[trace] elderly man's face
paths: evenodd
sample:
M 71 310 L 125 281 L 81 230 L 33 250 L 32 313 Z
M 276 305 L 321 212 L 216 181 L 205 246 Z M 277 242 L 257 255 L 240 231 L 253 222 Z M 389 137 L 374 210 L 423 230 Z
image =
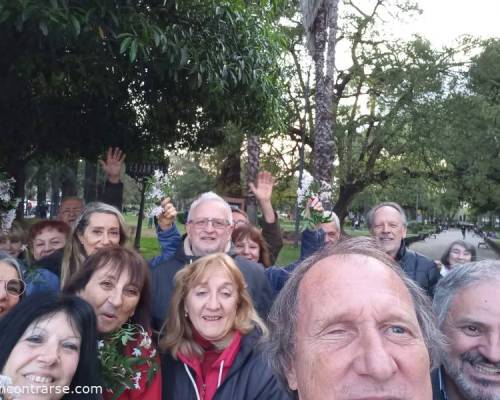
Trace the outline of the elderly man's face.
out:
M 78 199 L 67 199 L 62 202 L 59 209 L 57 219 L 66 223 L 71 227 L 76 220 L 80 215 L 84 207 L 84 205 L 82 201 Z
M 406 228 L 403 222 L 403 218 L 397 209 L 389 206 L 383 206 L 376 211 L 373 218 L 373 222 L 371 230 L 371 233 L 375 238 L 379 244 L 385 251 L 387 253 L 393 257 L 395 257 L 401 245 L 401 240 L 406 237 Z
M 430 377 L 430 360 L 417 319 L 411 297 L 402 280 L 384 264 L 374 258 L 357 255 L 331 256 L 320 261 L 308 271 L 300 285 L 295 354 L 291 370 L 287 378 L 291 388 L 298 390 L 300 400 L 338 400 L 373 399 L 412 400 L 430 400 L 432 396 Z
M 445 376 L 447 389 L 460 392 L 460 398 L 465 398 L 471 400 L 500 400 L 500 282 L 492 282 L 478 284 L 461 290 L 457 293 L 451 302 L 448 314 L 443 326 L 443 332 L 447 337 L 450 345 L 448 353 L 444 355 Z
M 190 220 L 185 227 L 188 235 L 192 250 L 194 255 L 198 256 L 202 256 L 219 252 L 224 252 L 230 240 L 233 226 L 229 224 L 229 219 L 228 210 L 219 201 L 208 201 L 202 203 L 190 214 Z
M 333 222 L 324 223 L 320 224 L 321 229 L 325 232 L 325 238 L 324 240 L 325 244 L 334 243 L 339 240 L 340 236 L 340 231 L 337 226 L 335 222 L 331 221 Z

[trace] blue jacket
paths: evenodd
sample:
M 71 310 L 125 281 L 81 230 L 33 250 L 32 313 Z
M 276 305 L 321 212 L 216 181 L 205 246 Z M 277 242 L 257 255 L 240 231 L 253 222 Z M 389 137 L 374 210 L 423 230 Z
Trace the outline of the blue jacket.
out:
M 148 261 L 151 268 L 153 268 L 175 255 L 176 250 L 178 246 L 181 241 L 181 236 L 177 228 L 176 224 L 173 224 L 171 228 L 162 231 L 158 224 L 156 228 L 158 241 L 160 245 L 161 253 L 160 255 L 155 257 Z
M 26 265 L 23 261 L 20 261 L 21 267 L 21 271 L 23 275 L 23 279 L 26 284 L 25 295 L 29 296 L 33 294 L 47 292 L 58 292 L 60 289 L 60 283 L 59 279 L 57 275 L 44 268 L 28 269 Z
M 273 289 L 275 296 L 282 289 L 291 274 L 302 261 L 322 248 L 324 244 L 325 233 L 321 228 L 317 230 L 312 230 L 306 229 L 302 232 L 301 243 L 301 249 L 300 256 L 298 260 L 284 267 L 274 266 L 270 267 L 265 270 L 266 275 Z

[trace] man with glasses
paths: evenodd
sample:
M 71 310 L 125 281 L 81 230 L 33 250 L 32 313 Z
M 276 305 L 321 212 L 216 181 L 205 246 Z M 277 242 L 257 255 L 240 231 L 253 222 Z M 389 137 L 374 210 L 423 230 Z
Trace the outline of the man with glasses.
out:
M 20 301 L 20 297 L 23 293 L 25 288 L 25 284 L 22 278 L 20 266 L 16 259 L 4 252 L 0 252 L 0 318 L 1 318 Z
M 267 280 L 262 266 L 243 257 L 238 256 L 232 247 L 231 236 L 234 227 L 231 209 L 228 203 L 211 191 L 203 194 L 193 202 L 189 210 L 186 228 L 187 233 L 182 241 L 178 245 L 175 256 L 163 263 L 153 268 L 152 275 L 153 307 L 152 311 L 154 328 L 159 329 L 166 317 L 171 297 L 174 287 L 174 276 L 184 265 L 189 264 L 200 257 L 219 252 L 224 252 L 233 257 L 245 278 L 247 286 L 255 306 L 261 317 L 265 318 L 272 302 L 272 290 Z

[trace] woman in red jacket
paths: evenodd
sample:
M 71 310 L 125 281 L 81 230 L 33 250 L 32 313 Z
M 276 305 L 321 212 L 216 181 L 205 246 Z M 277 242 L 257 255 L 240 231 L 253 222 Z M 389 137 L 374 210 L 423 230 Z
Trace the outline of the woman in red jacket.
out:
M 242 274 L 231 257 L 221 252 L 201 258 L 191 264 L 186 266 L 175 275 L 175 291 L 172 298 L 163 338 L 160 343 L 161 350 L 165 352 L 162 357 L 163 379 L 163 389 L 162 398 L 172 400 L 191 400 L 234 399 L 243 400 L 258 399 L 263 400 L 274 399 L 278 400 L 290 398 L 286 390 L 282 388 L 268 366 L 259 349 L 259 339 L 267 334 L 267 329 L 254 308 Z
M 150 321 L 150 287 L 149 268 L 145 260 L 134 250 L 116 246 L 102 249 L 89 256 L 71 278 L 63 290 L 68 293 L 77 294 L 93 306 L 97 319 L 97 329 L 100 335 L 98 347 L 104 391 L 103 396 L 105 400 L 157 400 L 161 398 L 161 375 L 159 371 L 159 357 L 151 340 Z

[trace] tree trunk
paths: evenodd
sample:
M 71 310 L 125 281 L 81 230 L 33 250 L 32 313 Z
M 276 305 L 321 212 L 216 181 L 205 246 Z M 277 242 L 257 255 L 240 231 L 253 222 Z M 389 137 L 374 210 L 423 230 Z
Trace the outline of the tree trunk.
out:
M 356 183 L 354 184 L 341 184 L 339 190 L 339 196 L 334 208 L 334 212 L 338 215 L 340 221 L 340 225 L 343 226 L 344 221 L 348 213 L 349 206 L 350 206 L 356 195 L 360 193 L 365 187 L 365 185 L 361 183 Z
M 254 195 L 249 188 L 249 182 L 255 182 L 259 169 L 260 145 L 260 138 L 257 136 L 251 135 L 253 136 L 248 136 L 247 148 L 248 160 L 246 174 L 246 183 L 247 183 L 245 200 L 246 204 L 246 210 L 249 217 L 250 222 L 256 225 L 257 223 L 257 206 L 256 199 Z
M 97 200 L 97 165 L 95 161 L 85 160 L 85 165 L 84 188 L 84 198 L 86 203 L 92 202 Z
M 13 177 L 15 179 L 14 188 L 14 196 L 20 200 L 16 212 L 16 219 L 19 220 L 23 219 L 24 215 L 24 209 L 25 187 L 25 160 L 11 160 L 7 164 L 7 173 L 9 177 Z
M 72 161 L 67 163 L 63 171 L 61 188 L 62 190 L 62 197 L 73 196 L 78 196 L 78 188 L 77 184 L 78 170 L 78 161 Z
M 316 108 L 316 119 L 314 137 L 314 176 L 318 181 L 332 182 L 332 174 L 334 155 L 334 146 L 333 135 L 335 122 L 333 118 L 333 113 L 334 79 L 333 75 L 335 62 L 335 47 L 337 27 L 337 22 L 338 0 L 324 0 L 319 9 L 313 24 L 314 44 L 313 58 L 315 66 L 316 92 L 315 98 Z
M 241 180 L 241 155 L 239 149 L 236 152 L 229 154 L 224 161 L 221 168 L 221 173 L 216 182 L 217 191 L 220 195 L 232 197 L 242 197 Z
M 60 183 L 58 175 L 53 171 L 50 184 L 51 186 L 51 202 L 50 213 L 51 217 L 53 217 L 57 215 L 59 207 L 60 197 Z

